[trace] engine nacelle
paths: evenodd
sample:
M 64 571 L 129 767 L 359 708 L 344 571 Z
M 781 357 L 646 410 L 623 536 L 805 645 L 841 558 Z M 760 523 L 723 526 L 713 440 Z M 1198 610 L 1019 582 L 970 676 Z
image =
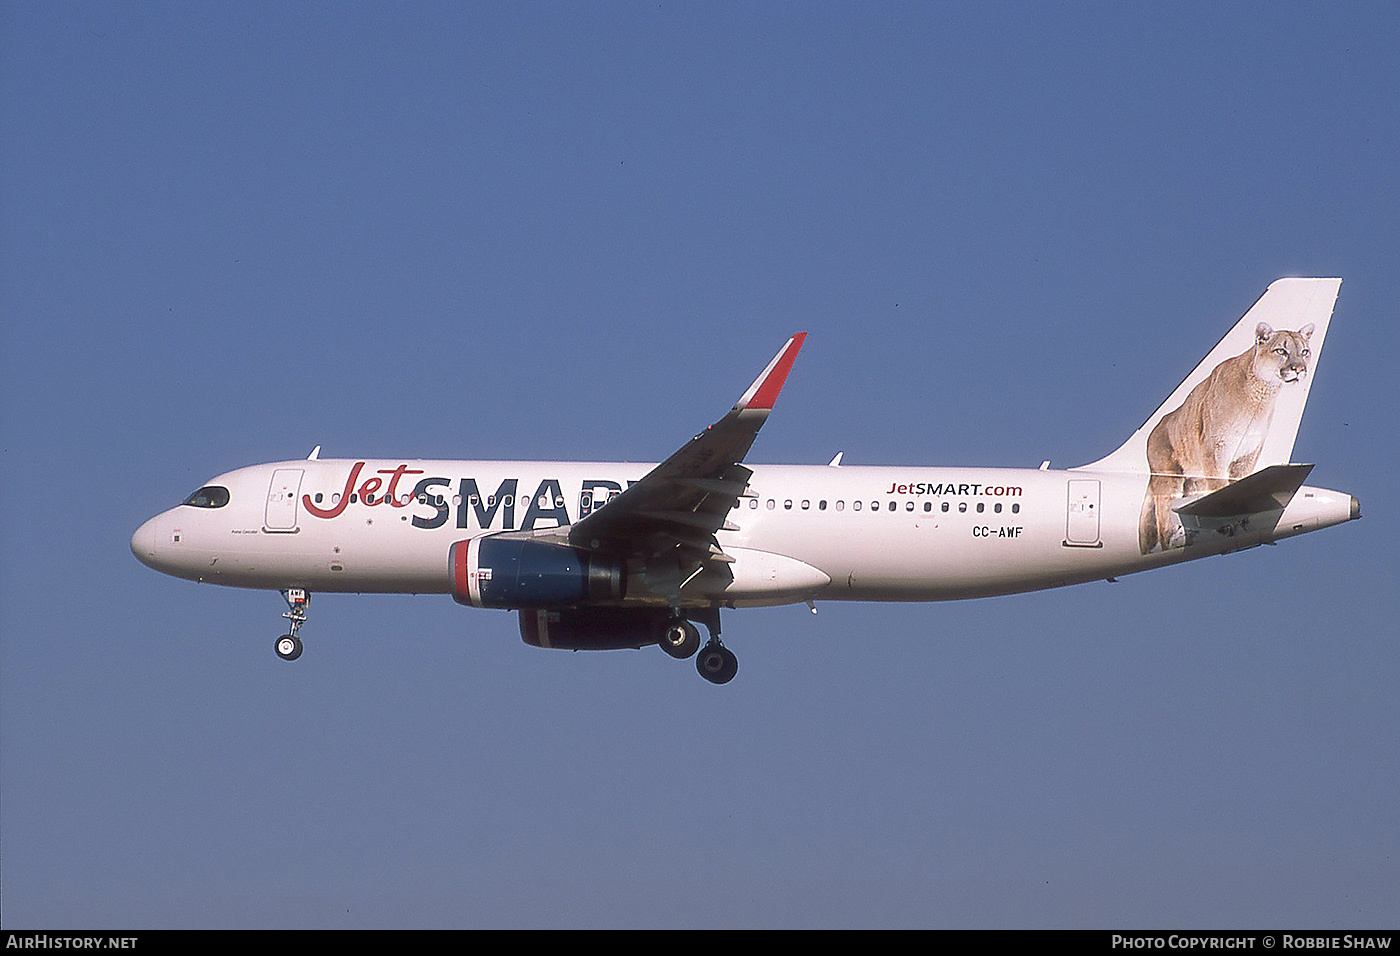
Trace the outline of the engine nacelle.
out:
M 606 650 L 638 648 L 657 643 L 670 620 L 669 610 L 662 608 L 585 607 L 554 610 L 532 609 L 519 611 L 521 637 L 525 643 L 538 647 L 574 650 Z
M 453 596 L 458 603 L 487 608 L 555 608 L 621 601 L 625 593 L 626 576 L 624 563 L 603 558 L 583 549 L 538 540 L 487 536 L 454 543 L 450 549 L 449 562 L 453 577 Z

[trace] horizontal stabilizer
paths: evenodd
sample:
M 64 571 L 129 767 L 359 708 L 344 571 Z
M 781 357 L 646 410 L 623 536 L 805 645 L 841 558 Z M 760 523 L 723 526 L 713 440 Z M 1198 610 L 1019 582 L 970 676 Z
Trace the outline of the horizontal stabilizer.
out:
M 1178 515 L 1215 519 L 1283 510 L 1288 504 L 1306 479 L 1314 466 L 1310 464 L 1287 464 L 1269 466 L 1205 496 L 1172 507 Z

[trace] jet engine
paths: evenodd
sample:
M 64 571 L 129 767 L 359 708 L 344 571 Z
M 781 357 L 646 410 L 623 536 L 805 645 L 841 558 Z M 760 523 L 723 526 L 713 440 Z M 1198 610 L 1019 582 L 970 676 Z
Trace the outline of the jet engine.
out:
M 484 536 L 452 544 L 449 558 L 453 579 L 453 597 L 460 604 L 490 608 L 556 608 L 621 601 L 625 595 L 626 577 L 625 564 L 575 547 L 530 539 Z
M 598 650 L 631 649 L 657 643 L 671 620 L 668 609 L 654 608 L 585 607 L 554 610 L 542 609 L 519 610 L 521 636 L 525 643 L 538 647 L 574 650 Z

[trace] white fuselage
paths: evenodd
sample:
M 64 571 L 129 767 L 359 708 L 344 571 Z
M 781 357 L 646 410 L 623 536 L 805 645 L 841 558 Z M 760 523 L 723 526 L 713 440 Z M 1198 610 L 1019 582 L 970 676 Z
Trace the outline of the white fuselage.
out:
M 916 601 L 970 598 L 1042 589 L 1114 576 L 1239 549 L 1344 522 L 1360 513 L 1353 497 L 1304 486 L 1284 509 L 1246 527 L 1199 534 L 1188 547 L 1142 555 L 1138 535 L 1146 475 L 1082 470 L 750 465 L 753 477 L 716 540 L 733 559 L 724 575 L 708 574 L 685 589 L 687 605 L 744 606 L 821 600 Z M 146 521 L 132 538 L 132 550 L 146 565 L 178 577 L 239 587 L 344 592 L 451 593 L 454 583 L 448 554 L 455 542 L 504 531 L 546 532 L 579 520 L 656 467 L 641 463 L 339 459 L 292 461 L 245 467 L 210 480 L 209 485 L 227 489 L 227 503 L 215 506 L 183 504 Z M 640 589 L 627 602 L 650 600 Z

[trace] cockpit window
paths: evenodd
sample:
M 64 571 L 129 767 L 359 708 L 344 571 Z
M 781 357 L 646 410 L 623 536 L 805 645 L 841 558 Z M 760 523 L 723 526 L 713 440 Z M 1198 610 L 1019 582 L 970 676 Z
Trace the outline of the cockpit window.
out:
M 225 506 L 229 501 L 229 490 L 221 486 L 205 486 L 194 493 L 185 500 L 182 504 L 205 508 L 219 508 Z

